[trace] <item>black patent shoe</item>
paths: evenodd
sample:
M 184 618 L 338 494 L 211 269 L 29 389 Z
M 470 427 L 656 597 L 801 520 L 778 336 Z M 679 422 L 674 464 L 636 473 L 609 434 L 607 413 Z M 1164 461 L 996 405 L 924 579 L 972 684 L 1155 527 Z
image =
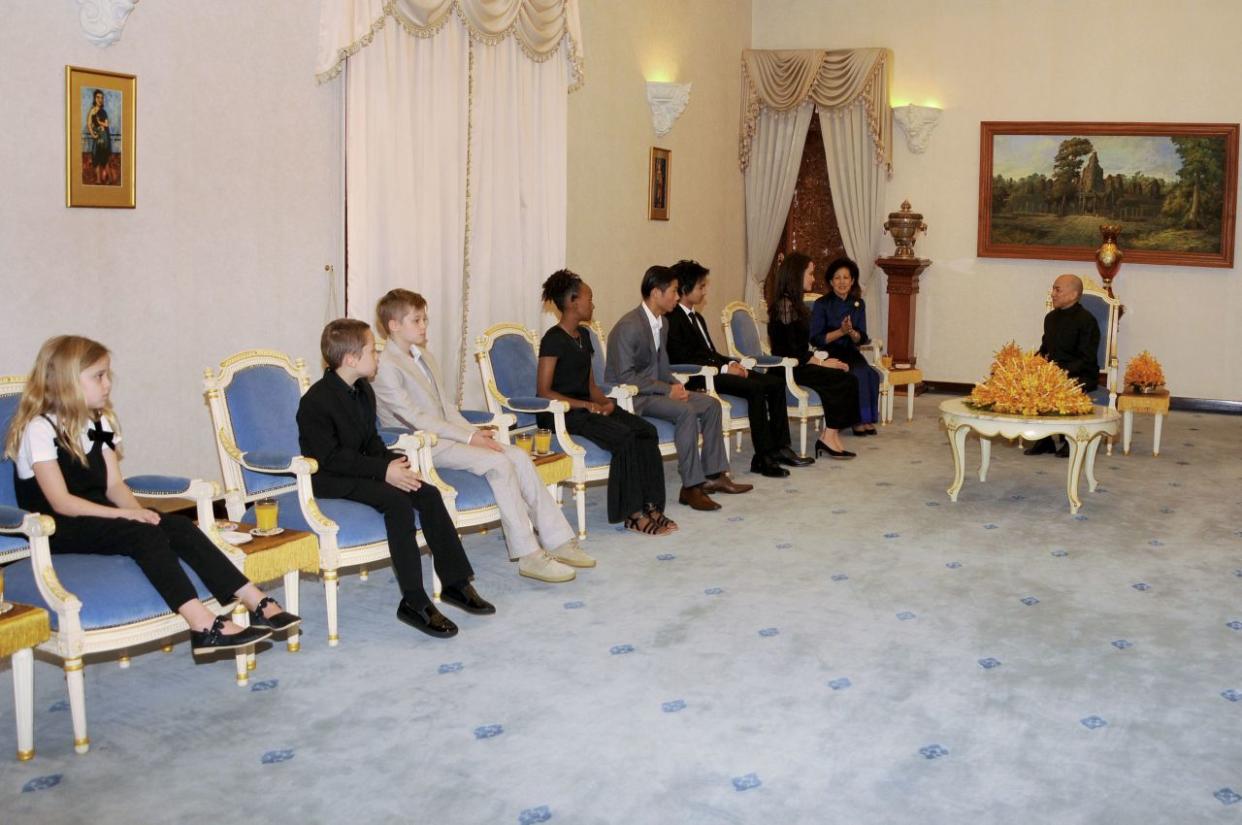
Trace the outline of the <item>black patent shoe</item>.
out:
M 449 638 L 455 636 L 458 632 L 458 627 L 451 621 L 430 604 L 420 608 L 403 599 L 399 605 L 396 615 L 400 621 L 430 636 L 441 638 Z
M 826 452 L 832 459 L 843 460 L 852 459 L 856 457 L 856 453 L 846 450 L 838 451 L 830 447 L 822 442 L 817 440 L 815 444 L 815 454 L 818 458 L 821 452 Z
M 270 597 L 264 597 L 255 609 L 249 612 L 249 626 L 279 632 L 291 629 L 299 625 L 302 621 L 300 617 L 296 615 L 283 610 L 270 617 L 264 617 L 263 611 L 270 603 L 279 606 L 276 601 Z
M 1056 446 L 1052 437 L 1044 437 L 1033 444 L 1024 450 L 1024 455 L 1031 455 L 1052 454 L 1056 452 Z
M 227 616 L 217 616 L 207 631 L 190 631 L 192 653 L 197 655 L 212 652 L 233 650 L 251 645 L 271 637 L 271 631 L 265 628 L 247 627 L 234 634 L 224 634 L 223 629 Z
M 750 468 L 751 472 L 760 474 L 766 477 L 777 478 L 784 478 L 790 475 L 789 471 L 782 467 L 773 460 L 769 458 L 756 456 L 752 461 Z
M 772 454 L 772 458 L 777 462 L 784 465 L 794 467 L 802 467 L 809 466 L 815 463 L 815 459 L 811 457 L 803 457 L 794 452 L 789 446 L 783 446 Z
M 462 587 L 445 586 L 441 593 L 441 600 L 445 602 L 475 615 L 490 615 L 496 612 L 495 607 L 480 596 L 472 584 L 467 582 Z

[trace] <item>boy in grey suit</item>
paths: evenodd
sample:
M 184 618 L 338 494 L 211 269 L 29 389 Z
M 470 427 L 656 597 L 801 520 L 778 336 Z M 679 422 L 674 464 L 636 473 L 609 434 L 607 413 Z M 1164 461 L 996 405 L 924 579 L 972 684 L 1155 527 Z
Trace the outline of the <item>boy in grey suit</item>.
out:
M 446 389 L 432 356 L 426 349 L 427 303 L 420 294 L 397 288 L 384 295 L 377 304 L 377 330 L 389 341 L 380 357 L 374 383 L 379 417 L 383 426 L 433 432 L 439 437 L 431 451 L 434 464 L 442 468 L 459 469 L 485 477 L 496 499 L 511 559 L 516 558 L 520 575 L 547 582 L 563 582 L 575 578 L 573 567 L 592 567 L 597 562 L 583 551 L 571 526 L 539 478 L 529 456 L 520 448 L 495 441 L 490 431 L 478 431 L 445 396 Z M 540 535 L 536 539 L 531 523 Z
M 619 319 L 608 337 L 606 376 L 608 383 L 636 385 L 639 393 L 634 399 L 634 409 L 637 414 L 674 422 L 679 474 L 682 480 L 679 502 L 698 510 L 717 510 L 721 506 L 709 497 L 708 493 L 746 493 L 753 485 L 735 483 L 728 475 L 729 464 L 723 440 L 721 407 L 718 400 L 703 393 L 688 391 L 671 373 L 667 350 L 669 324 L 664 315 L 676 307 L 679 299 L 677 278 L 669 267 L 653 266 L 645 272 L 641 288 L 643 303 Z M 700 432 L 703 444 L 701 454 L 698 447 Z

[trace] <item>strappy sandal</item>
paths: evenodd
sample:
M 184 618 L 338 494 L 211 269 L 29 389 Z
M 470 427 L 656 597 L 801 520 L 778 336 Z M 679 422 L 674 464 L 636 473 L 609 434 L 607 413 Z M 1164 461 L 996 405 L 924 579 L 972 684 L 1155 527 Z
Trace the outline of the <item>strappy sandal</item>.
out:
M 647 535 L 658 536 L 666 534 L 667 530 L 656 522 L 654 518 L 645 514 L 638 517 L 626 517 L 623 522 L 625 529 Z
M 656 523 L 666 533 L 676 532 L 679 529 L 677 524 L 666 516 L 661 510 L 652 507 L 645 510 L 645 515 Z

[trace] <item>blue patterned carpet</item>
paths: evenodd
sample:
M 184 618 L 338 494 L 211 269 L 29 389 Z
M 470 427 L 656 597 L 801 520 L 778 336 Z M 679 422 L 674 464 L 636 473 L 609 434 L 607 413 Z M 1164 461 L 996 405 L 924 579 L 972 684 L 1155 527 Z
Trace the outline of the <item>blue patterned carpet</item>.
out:
M 670 506 L 683 531 L 663 540 L 617 532 L 603 521 L 603 489 L 591 488 L 591 549 L 601 564 L 565 586 L 520 580 L 493 532 L 466 540 L 482 592 L 498 604 L 499 616 L 479 619 L 445 608 L 463 632 L 448 643 L 429 639 L 395 622 L 396 593 L 388 568 L 341 581 L 341 647 L 326 648 L 321 587 L 309 578 L 301 585 L 307 632 L 302 653 L 266 650 L 249 689 L 233 686 L 231 660 L 193 665 L 183 641 L 172 655 L 145 653 L 126 671 L 107 661 L 85 672 L 92 753 L 75 756 L 62 679 L 55 666 L 36 662 L 36 760 L 14 762 L 13 717 L 7 689 L 0 695 L 0 821 L 13 823 L 174 823 L 205 819 L 254 823 L 416 822 L 421 823 L 1215 823 L 1242 819 L 1242 418 L 1176 413 L 1166 421 L 1162 457 L 1150 456 L 1151 419 L 1138 420 L 1134 455 L 1099 456 L 1100 488 L 1072 518 L 1064 494 L 1065 461 L 997 444 L 986 485 L 969 474 L 958 504 L 947 501 L 952 462 L 934 411 L 942 396 L 918 400 L 916 420 L 848 443 L 862 453 L 854 463 L 822 462 L 783 481 L 762 479 L 752 495 L 720 498 L 726 509 L 710 515 Z M 752 482 L 747 451 L 735 463 L 738 478 Z

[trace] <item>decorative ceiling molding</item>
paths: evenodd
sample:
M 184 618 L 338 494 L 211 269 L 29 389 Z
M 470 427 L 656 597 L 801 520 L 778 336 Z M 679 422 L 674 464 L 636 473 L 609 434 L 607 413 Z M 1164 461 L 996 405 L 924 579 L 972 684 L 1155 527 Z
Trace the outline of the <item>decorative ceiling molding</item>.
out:
M 94 45 L 104 48 L 119 40 L 129 16 L 139 0 L 77 0 L 79 7 L 79 21 L 84 34 Z

